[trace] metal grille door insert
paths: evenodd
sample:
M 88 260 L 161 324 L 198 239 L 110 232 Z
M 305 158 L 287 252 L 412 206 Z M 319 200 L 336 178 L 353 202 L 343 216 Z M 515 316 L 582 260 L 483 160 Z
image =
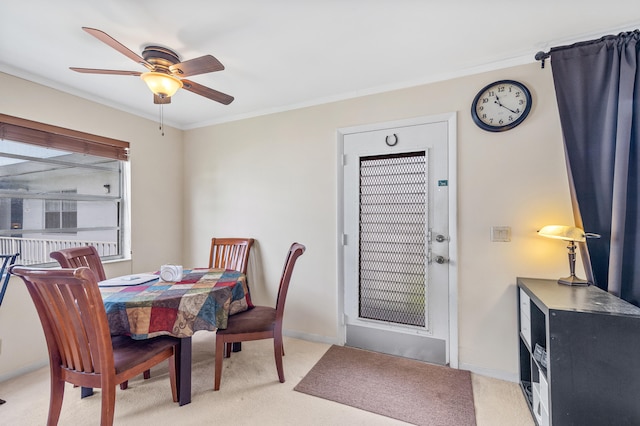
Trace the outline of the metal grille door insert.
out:
M 425 275 L 427 220 L 427 154 L 421 152 L 365 157 L 360 157 L 360 211 L 359 316 L 363 318 L 422 327 L 426 327 L 426 279 Z

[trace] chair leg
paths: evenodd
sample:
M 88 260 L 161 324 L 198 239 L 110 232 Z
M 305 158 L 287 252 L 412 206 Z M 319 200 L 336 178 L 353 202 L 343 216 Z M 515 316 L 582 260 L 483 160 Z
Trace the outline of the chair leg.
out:
M 218 391 L 220 387 L 221 378 L 222 370 L 222 365 L 224 354 L 224 350 L 227 346 L 222 337 L 219 334 L 216 338 L 215 363 L 214 389 L 214 391 Z
M 224 356 L 225 358 L 229 358 L 231 356 L 232 350 L 232 343 L 226 343 L 225 345 Z
M 171 389 L 173 402 L 178 402 L 179 398 L 178 399 L 177 382 L 177 375 L 176 373 L 179 367 L 177 364 L 178 359 L 174 352 L 174 357 L 169 359 L 169 370 Z
M 120 383 L 120 389 L 122 390 L 126 390 L 128 387 L 128 381 L 127 381 Z M 150 379 L 151 375 L 150 374 L 150 370 L 145 370 L 143 374 L 143 378 L 146 379 Z
M 274 351 L 276 366 L 278 374 L 279 380 L 283 384 L 285 381 L 282 358 L 283 354 L 283 339 L 281 333 L 275 333 L 274 338 Z
M 112 386 L 103 386 L 101 390 L 102 395 L 101 406 L 101 426 L 109 426 L 113 425 L 114 420 L 115 408 L 115 384 Z
M 52 376 L 50 386 L 50 401 L 48 417 L 47 424 L 49 426 L 54 426 L 58 424 L 59 418 L 61 411 L 63 400 L 65 386 L 65 382 L 61 378 Z

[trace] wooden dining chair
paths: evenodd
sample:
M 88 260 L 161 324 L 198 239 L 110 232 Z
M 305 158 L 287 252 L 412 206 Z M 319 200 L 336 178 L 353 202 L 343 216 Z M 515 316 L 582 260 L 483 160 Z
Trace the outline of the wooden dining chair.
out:
M 254 242 L 253 238 L 212 238 L 211 243 L 209 262 L 209 268 L 222 268 L 229 269 L 241 272 L 246 275 L 247 271 L 250 250 Z
M 92 270 L 96 276 L 97 281 L 102 281 L 106 280 L 106 276 L 100 256 L 97 250 L 94 246 L 82 246 L 64 249 L 50 253 L 50 257 L 57 261 L 62 268 L 76 268 L 85 266 Z
M 211 243 L 209 262 L 209 268 L 223 268 L 241 272 L 246 275 L 247 273 L 249 254 L 254 241 L 252 238 L 212 238 Z M 233 351 L 237 352 L 241 351 L 241 343 L 238 342 L 233 345 Z M 225 356 L 230 356 L 231 348 L 225 354 Z
M 291 277 L 297 258 L 301 256 L 306 249 L 304 245 L 297 243 L 293 243 L 288 252 L 279 285 L 275 308 L 264 306 L 257 306 L 244 312 L 229 316 L 226 329 L 217 329 L 216 336 L 214 391 L 219 390 L 220 386 L 223 359 L 225 350 L 230 355 L 230 344 L 237 342 L 274 338 L 274 352 L 279 381 L 284 384 L 285 380 L 283 369 L 282 356 L 284 355 L 282 329 L 285 302 Z
M 96 281 L 103 281 L 107 279 L 99 253 L 95 247 L 90 245 L 86 246 L 74 247 L 55 251 L 50 253 L 50 257 L 57 261 L 62 268 L 76 268 L 84 266 L 88 267 L 96 276 Z M 151 376 L 150 370 L 145 370 L 143 374 L 144 379 L 149 379 Z M 128 386 L 128 381 L 120 382 L 120 389 L 125 390 Z M 88 390 L 83 390 L 83 397 L 93 394 L 90 389 Z
M 126 336 L 111 336 L 104 306 L 95 275 L 87 266 L 74 269 L 31 268 L 13 265 L 9 271 L 23 280 L 38 312 L 48 347 L 50 372 L 50 400 L 47 425 L 52 426 L 57 425 L 61 411 L 66 382 L 89 388 L 102 388 L 101 426 L 113 425 L 114 418 L 116 385 L 128 380 L 165 360 L 169 360 L 169 374 L 173 401 L 177 402 L 177 384 L 176 379 L 178 339 L 170 336 L 164 336 L 143 340 L 134 340 Z

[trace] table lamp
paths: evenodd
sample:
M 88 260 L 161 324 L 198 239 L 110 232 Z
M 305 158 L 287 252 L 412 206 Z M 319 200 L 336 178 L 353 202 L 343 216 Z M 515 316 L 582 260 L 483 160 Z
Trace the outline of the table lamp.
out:
M 542 227 L 538 232 L 538 234 L 545 237 L 569 241 L 568 250 L 568 254 L 570 270 L 570 276 L 565 278 L 560 278 L 557 283 L 567 285 L 585 286 L 589 285 L 588 281 L 578 278 L 575 274 L 575 263 L 576 259 L 575 248 L 576 247 L 575 242 L 584 242 L 587 236 L 583 230 L 577 227 L 557 225 L 550 225 Z

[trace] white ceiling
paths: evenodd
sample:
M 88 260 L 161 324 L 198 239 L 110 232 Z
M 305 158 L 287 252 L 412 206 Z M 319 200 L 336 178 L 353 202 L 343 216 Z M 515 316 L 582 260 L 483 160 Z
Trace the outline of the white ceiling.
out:
M 487 70 L 534 61 L 535 52 L 555 46 L 640 28 L 640 11 L 637 0 L 457 0 L 190 0 L 186 1 L 150 0 L 2 0 L 0 7 L 0 71 L 39 83 L 138 115 L 157 120 L 160 108 L 153 104 L 152 94 L 138 77 L 82 74 L 71 71 L 68 67 L 99 68 L 139 71 L 147 70 L 82 30 L 83 25 L 102 30 L 138 54 L 149 44 L 170 47 L 186 61 L 209 53 L 225 64 L 226 70 L 190 77 L 193 81 L 234 96 L 236 101 L 226 106 L 181 89 L 164 109 L 164 123 L 186 129 L 445 79 Z

